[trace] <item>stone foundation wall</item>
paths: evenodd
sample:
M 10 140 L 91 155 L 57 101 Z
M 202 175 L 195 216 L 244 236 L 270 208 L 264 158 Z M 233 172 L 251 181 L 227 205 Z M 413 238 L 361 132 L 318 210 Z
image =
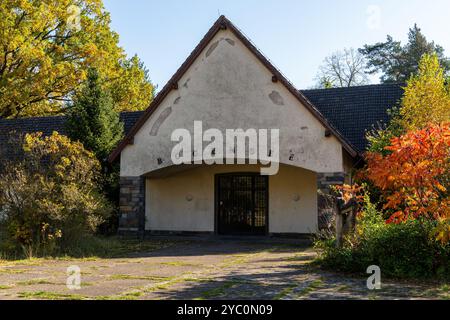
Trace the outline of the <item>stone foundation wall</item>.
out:
M 134 234 L 143 235 L 145 227 L 145 177 L 120 177 L 120 207 L 119 230 L 119 234 Z
M 145 177 L 120 177 L 120 209 L 119 230 L 119 234 L 125 235 L 127 234 L 144 236 L 145 232 Z M 330 193 L 330 186 L 335 185 L 342 185 L 345 180 L 345 174 L 341 172 L 335 173 L 317 173 L 317 186 L 320 191 L 326 195 Z M 325 228 L 332 218 L 332 208 L 328 208 L 328 203 L 324 201 L 323 197 L 319 197 L 318 215 L 319 221 L 319 228 L 321 229 Z
M 343 172 L 337 172 L 335 173 L 318 173 L 317 176 L 318 189 L 321 190 L 326 193 L 329 193 L 330 187 L 330 186 L 335 185 L 340 185 L 344 184 L 345 180 L 345 173 Z
M 330 187 L 334 185 L 340 185 L 344 184 L 345 180 L 345 173 L 341 172 L 335 173 L 317 173 L 317 181 L 319 193 L 318 196 L 318 212 L 319 230 L 329 230 L 334 228 L 335 222 L 335 214 L 334 198 L 330 194 Z

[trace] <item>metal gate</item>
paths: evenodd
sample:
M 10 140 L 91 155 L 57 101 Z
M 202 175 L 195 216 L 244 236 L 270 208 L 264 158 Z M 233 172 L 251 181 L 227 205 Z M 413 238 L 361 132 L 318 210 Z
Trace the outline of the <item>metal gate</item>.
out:
M 267 234 L 268 228 L 268 177 L 257 174 L 226 174 L 216 176 L 216 204 L 217 230 L 219 234 L 248 235 L 262 235 Z

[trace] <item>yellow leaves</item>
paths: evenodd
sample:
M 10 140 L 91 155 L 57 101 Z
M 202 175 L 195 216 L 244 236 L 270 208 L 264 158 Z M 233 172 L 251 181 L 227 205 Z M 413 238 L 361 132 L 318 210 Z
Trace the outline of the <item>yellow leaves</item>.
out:
M 443 220 L 439 222 L 438 226 L 434 229 L 433 233 L 435 238 L 442 243 L 445 244 L 450 242 L 450 219 L 446 220 Z
M 45 115 L 50 113 L 61 112 L 62 105 L 86 78 L 86 70 L 91 67 L 98 68 L 109 89 L 112 79 L 121 79 L 127 70 L 120 63 L 127 58 L 124 51 L 118 44 L 119 38 L 110 28 L 110 21 L 101 0 L 52 0 L 20 1 L 0 1 L 0 94 L 0 117 L 31 116 Z M 116 96 L 119 108 L 135 108 L 134 103 L 140 110 L 148 106 L 148 99 L 152 97 L 153 87 L 140 76 L 132 78 L 129 87 Z M 81 24 L 82 28 L 80 32 L 72 32 L 68 25 L 70 13 L 67 9 L 71 4 L 81 8 Z M 140 89 L 135 90 L 134 85 Z M 140 105 L 141 101 L 145 106 Z
M 446 122 L 450 121 L 450 97 L 449 90 L 446 85 L 443 69 L 440 67 L 437 55 L 424 55 L 420 63 L 418 75 L 412 77 L 408 82 L 402 101 L 402 105 L 400 112 L 402 118 L 401 123 L 403 127 L 409 130 L 425 128 L 430 123 L 438 124 L 442 122 Z

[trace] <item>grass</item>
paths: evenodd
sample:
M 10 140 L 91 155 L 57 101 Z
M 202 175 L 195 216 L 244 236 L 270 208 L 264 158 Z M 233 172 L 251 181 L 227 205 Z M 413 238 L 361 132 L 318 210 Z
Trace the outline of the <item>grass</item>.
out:
M 141 252 L 149 252 L 172 246 L 178 243 L 187 243 L 187 241 L 168 240 L 164 239 L 153 240 L 123 239 L 116 237 L 100 237 L 88 236 L 73 242 L 70 247 L 62 249 L 50 256 L 35 257 L 26 259 L 23 254 L 11 253 L 0 252 L 0 266 L 33 265 L 39 265 L 44 263 L 48 259 L 55 259 L 65 261 L 76 259 L 83 261 L 95 261 L 100 259 L 121 258 L 128 257 Z
M 109 278 L 109 280 L 141 280 L 160 281 L 166 281 L 171 279 L 171 277 L 151 276 L 138 276 L 123 274 L 114 274 L 116 275 L 111 275 Z
M 180 262 L 164 262 L 159 264 L 161 264 L 161 265 L 177 267 L 190 267 L 201 266 L 201 264 L 190 263 Z
M 0 290 L 5 290 L 10 289 L 14 287 L 14 285 L 0 285 Z
M 56 283 L 49 281 L 46 279 L 31 279 L 33 280 L 21 281 L 16 283 L 16 285 L 24 286 L 39 285 L 44 285 L 46 284 L 51 285 L 55 285 Z
M 276 295 L 275 294 L 274 300 L 280 300 L 286 297 L 292 293 L 296 286 L 297 285 L 292 284 L 282 290 Z
M 226 290 L 230 289 L 237 285 L 238 284 L 234 281 L 226 281 L 218 287 L 205 291 L 201 293 L 201 298 L 206 299 L 208 299 L 220 297 L 226 293 Z
M 441 298 L 446 300 L 450 300 L 450 284 L 444 284 L 436 288 L 430 289 L 423 291 L 420 295 L 424 297 L 431 298 Z
M 22 292 L 18 293 L 18 297 L 26 299 L 32 299 L 53 300 L 83 300 L 87 298 L 81 295 L 71 294 L 64 294 L 52 292 L 41 291 L 37 291 L 35 292 Z
M 323 280 L 319 279 L 312 281 L 308 286 L 304 288 L 299 292 L 299 296 L 305 296 L 313 292 L 322 287 L 324 283 Z
M 18 269 L 0 269 L 0 274 L 21 274 L 26 272 L 28 270 Z
M 5 267 L 15 266 L 19 265 L 24 266 L 38 266 L 43 264 L 43 260 L 41 259 L 34 258 L 30 258 L 28 259 L 10 260 L 4 259 L 0 259 L 0 266 Z

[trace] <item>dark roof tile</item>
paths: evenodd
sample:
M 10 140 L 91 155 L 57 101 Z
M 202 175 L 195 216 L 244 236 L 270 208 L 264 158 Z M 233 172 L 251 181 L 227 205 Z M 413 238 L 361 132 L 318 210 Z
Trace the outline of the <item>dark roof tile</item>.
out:
M 403 91 L 402 86 L 398 84 L 384 84 L 382 85 L 373 85 L 345 88 L 322 89 L 310 90 L 302 90 L 302 92 L 322 114 L 359 152 L 363 152 L 367 146 L 366 132 L 379 122 L 387 123 L 389 120 L 387 110 L 397 105 L 402 97 Z

